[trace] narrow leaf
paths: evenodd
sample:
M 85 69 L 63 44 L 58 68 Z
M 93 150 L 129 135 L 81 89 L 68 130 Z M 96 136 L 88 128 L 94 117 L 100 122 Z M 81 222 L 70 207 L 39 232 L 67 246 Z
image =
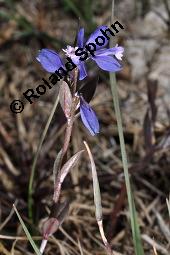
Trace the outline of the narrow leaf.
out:
M 73 170 L 72 169 L 77 163 L 80 158 L 81 155 L 84 150 L 82 150 L 78 152 L 67 161 L 63 166 L 60 172 L 60 176 L 59 176 L 61 184 L 63 182 L 65 178 L 69 171 Z
M 54 185 L 55 187 L 55 182 L 58 171 L 59 173 L 60 162 L 62 155 L 62 150 L 60 150 L 56 157 L 55 162 L 54 160 L 53 173 Z
M 59 225 L 61 225 L 65 219 L 68 213 L 69 209 L 69 202 L 67 201 L 64 205 L 61 211 L 60 210 L 60 214 L 58 216 Z
M 93 183 L 94 199 L 95 206 L 96 212 L 96 218 L 98 225 L 101 237 L 103 242 L 105 246 L 106 251 L 108 255 L 113 255 L 111 247 L 106 238 L 105 235 L 103 227 L 102 214 L 101 196 L 100 191 L 100 187 L 99 185 L 97 173 L 95 163 L 92 154 L 88 145 L 84 140 L 84 143 L 88 153 L 90 159 L 92 172 Z
M 96 168 L 93 157 L 89 148 L 86 142 L 84 142 L 85 145 L 90 159 L 92 172 L 93 183 L 94 199 L 95 206 L 96 210 L 96 219 L 97 221 L 101 221 L 102 219 L 102 212 L 101 197 L 99 184 L 97 175 Z
M 71 111 L 72 101 L 72 97 L 70 89 L 68 85 L 64 80 L 60 86 L 59 93 L 59 95 L 60 103 L 65 115 L 67 119 L 70 118 Z
M 67 200 L 63 202 L 54 203 L 52 206 L 51 211 L 49 217 L 50 218 L 58 218 L 58 217 L 62 211 L 68 203 L 68 200 Z
M 37 255 L 41 255 L 41 254 L 38 248 L 32 238 L 27 228 L 20 215 L 16 207 L 15 206 L 14 204 L 13 206 L 15 211 L 21 224 L 26 235 L 28 239 L 29 240 L 32 247 Z
M 71 171 L 71 170 L 77 163 L 81 155 L 84 150 L 82 150 L 78 152 L 73 156 L 64 164 L 57 177 L 56 178 L 55 186 L 54 190 L 54 194 L 53 199 L 56 204 L 58 200 L 60 195 L 61 187 L 62 184 L 65 178 L 69 171 Z

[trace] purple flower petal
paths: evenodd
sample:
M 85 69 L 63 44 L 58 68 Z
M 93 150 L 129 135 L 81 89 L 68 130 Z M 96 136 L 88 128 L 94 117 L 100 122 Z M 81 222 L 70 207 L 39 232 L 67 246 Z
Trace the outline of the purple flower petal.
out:
M 92 136 L 97 135 L 95 134 L 99 133 L 99 123 L 97 117 L 95 113 L 90 106 L 84 99 L 81 95 L 80 98 L 80 112 L 82 121 L 86 128 L 88 129 Z
M 122 60 L 121 58 L 122 58 L 124 50 L 124 48 L 120 46 L 115 46 L 115 47 L 108 49 L 104 48 L 106 49 L 101 49 L 96 51 L 95 54 L 97 56 L 109 56 L 114 55 L 117 59 Z
M 108 28 L 107 26 L 101 26 L 99 27 L 91 34 L 86 43 L 86 45 L 89 43 L 94 43 L 96 44 L 96 48 L 97 50 L 107 46 L 108 42 L 108 41 L 104 36 L 100 30 L 100 29 L 104 30 Z M 105 39 L 105 43 L 101 46 L 97 45 L 95 41 L 95 39 L 99 36 L 103 36 Z
M 77 43 L 78 47 L 83 48 L 84 46 L 84 28 L 81 28 L 78 33 L 77 38 Z
M 79 80 L 83 80 L 86 76 L 87 78 L 87 73 L 86 69 L 85 64 L 84 62 L 80 62 L 78 66 L 77 66 L 79 70 Z
M 58 55 L 55 51 L 48 49 L 41 49 L 36 59 L 40 62 L 43 68 L 47 71 L 51 73 L 53 73 L 61 67 L 65 67 L 64 66 L 60 57 L 59 54 Z
M 100 68 L 106 71 L 112 72 L 116 72 L 121 70 L 122 69 L 122 65 L 113 57 L 109 56 L 97 56 L 92 58 Z

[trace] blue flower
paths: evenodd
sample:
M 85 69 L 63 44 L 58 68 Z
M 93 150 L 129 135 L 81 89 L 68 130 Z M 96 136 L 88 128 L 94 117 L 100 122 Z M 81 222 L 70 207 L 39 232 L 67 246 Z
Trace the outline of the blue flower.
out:
M 84 99 L 81 95 L 80 98 L 80 113 L 82 121 L 86 128 L 90 131 L 91 135 L 93 135 L 93 136 L 97 134 L 98 132 L 99 134 L 99 123 L 97 117 L 95 113 L 90 106 Z
M 95 45 L 96 49 L 94 55 L 95 56 L 90 56 L 88 59 L 90 58 L 95 61 L 98 66 L 102 69 L 111 72 L 116 72 L 121 70 L 122 69 L 122 65 L 118 62 L 118 60 L 122 60 L 123 52 L 124 52 L 124 48 L 117 45 L 114 47 L 109 49 L 105 48 L 108 44 L 108 40 L 104 40 L 106 41 L 100 46 L 96 44 Z M 85 39 L 84 38 L 84 28 L 81 28 L 78 33 L 77 40 L 78 47 L 67 46 L 67 47 L 64 51 L 72 60 L 78 67 L 79 71 L 79 80 L 83 80 L 87 75 L 87 73 L 84 61 L 80 60 L 80 57 L 75 54 L 77 49 L 79 48 L 83 48 L 87 50 L 88 45 L 90 44 L 94 44 L 97 37 L 102 37 L 102 33 L 100 29 L 105 30 L 107 29 L 107 26 L 100 26 L 92 33 L 86 42 L 87 43 L 84 43 Z
M 111 49 L 106 48 L 109 38 L 105 38 L 102 36 L 103 34 L 101 30 L 105 33 L 108 28 L 105 26 L 100 26 L 92 33 L 86 42 L 84 38 L 84 28 L 80 29 L 77 36 L 77 47 L 67 46 L 67 48 L 63 50 L 65 53 L 79 69 L 79 80 L 83 80 L 87 75 L 85 63 L 80 56 L 84 53 L 84 60 L 88 59 L 92 59 L 102 69 L 106 71 L 112 72 L 116 72 L 122 70 L 122 65 L 117 61 L 122 59 L 124 48 L 117 45 Z M 53 73 L 60 68 L 64 69 L 64 65 L 61 58 L 60 58 L 59 54 L 52 50 L 48 49 L 42 49 L 39 53 L 36 59 L 38 60 L 46 71 Z M 104 38 L 103 43 L 99 42 L 100 38 Z M 77 53 L 80 49 L 79 56 Z M 91 54 L 90 56 L 88 55 L 89 51 Z M 98 40 L 98 44 L 97 44 L 96 40 Z M 91 50 L 91 46 L 93 47 Z

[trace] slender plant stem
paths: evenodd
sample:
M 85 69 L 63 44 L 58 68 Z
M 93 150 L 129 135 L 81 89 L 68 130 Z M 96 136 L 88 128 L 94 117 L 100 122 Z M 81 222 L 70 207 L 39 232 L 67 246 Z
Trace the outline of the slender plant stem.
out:
M 64 157 L 67 152 L 69 145 L 71 137 L 73 125 L 75 118 L 75 113 L 78 101 L 77 102 L 77 98 L 75 95 L 77 83 L 78 74 L 78 70 L 76 69 L 74 73 L 74 80 L 72 90 L 73 97 L 72 101 L 71 112 L 69 119 L 67 119 L 67 123 L 66 130 L 64 138 L 64 144 L 63 142 L 62 153 L 59 162 L 58 170 L 59 172 L 61 170 L 62 162 Z M 61 186 L 61 183 L 58 183 L 57 180 L 57 176 L 54 177 L 56 179 L 55 182 L 54 188 L 54 192 L 53 199 L 55 203 L 57 203 L 59 198 Z M 57 171 L 57 175 L 58 175 L 58 173 Z
M 43 142 L 45 138 L 51 122 L 53 117 L 59 101 L 59 97 L 58 94 L 55 100 L 54 104 L 49 117 L 47 121 L 46 125 L 41 136 L 38 146 L 33 162 L 32 166 L 31 171 L 29 182 L 28 195 L 28 212 L 30 220 L 33 220 L 33 213 L 32 208 L 33 204 L 33 200 L 32 196 L 34 191 L 33 186 L 34 179 L 35 175 L 37 160 L 42 147 Z
M 137 216 L 134 201 L 132 192 L 131 188 L 130 179 L 128 168 L 128 163 L 126 150 L 125 145 L 123 130 L 122 120 L 120 108 L 119 103 L 119 99 L 117 87 L 115 74 L 114 73 L 110 73 L 110 81 L 112 94 L 113 98 L 114 106 L 117 122 L 120 144 L 122 159 L 123 166 L 125 178 L 127 193 L 129 208 L 131 224 L 133 238 L 135 249 L 135 254 L 138 255 L 144 255 L 143 250 L 141 242 L 140 233 L 139 227 L 137 221 Z M 112 0 L 111 25 L 113 23 L 114 15 L 114 0 Z M 113 41 L 114 40 L 110 39 L 110 46 L 113 47 Z

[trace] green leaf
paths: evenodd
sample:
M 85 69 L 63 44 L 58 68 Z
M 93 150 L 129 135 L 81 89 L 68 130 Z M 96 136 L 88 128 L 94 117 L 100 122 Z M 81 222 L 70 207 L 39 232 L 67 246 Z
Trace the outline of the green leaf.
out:
M 14 204 L 13 206 L 15 211 L 21 224 L 26 235 L 32 247 L 37 255 L 41 255 L 41 254 L 38 248 L 32 238 L 27 228 L 20 215 L 16 207 L 15 206 Z

